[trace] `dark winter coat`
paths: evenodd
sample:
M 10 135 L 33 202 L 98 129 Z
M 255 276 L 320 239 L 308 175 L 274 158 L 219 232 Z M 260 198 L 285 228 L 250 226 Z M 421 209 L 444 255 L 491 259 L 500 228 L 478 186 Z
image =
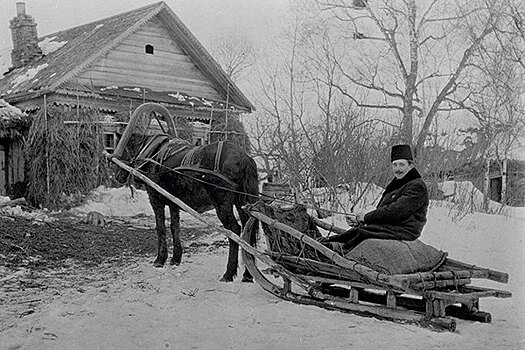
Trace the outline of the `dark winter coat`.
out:
M 389 239 L 414 240 L 420 237 L 423 228 L 427 220 L 426 218 L 429 201 L 428 191 L 426 186 L 417 170 L 413 167 L 404 177 L 400 179 L 395 178 L 386 188 L 377 207 L 377 209 L 364 215 L 364 226 L 358 228 L 363 234 L 373 236 L 380 234 L 392 235 Z

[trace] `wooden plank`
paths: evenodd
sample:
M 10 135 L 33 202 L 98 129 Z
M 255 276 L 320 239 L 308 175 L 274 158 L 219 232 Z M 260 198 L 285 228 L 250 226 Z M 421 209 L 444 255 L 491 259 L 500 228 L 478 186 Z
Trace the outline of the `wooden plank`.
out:
M 508 283 L 509 276 L 508 273 L 493 270 L 486 268 L 479 267 L 475 265 L 464 263 L 457 260 L 447 258 L 445 261 L 445 264 L 467 270 L 485 271 L 488 273 L 487 278 L 490 280 L 496 281 L 502 283 Z
M 390 290 L 388 287 L 377 285 L 353 281 L 335 279 L 317 276 L 314 276 L 302 274 L 295 274 L 306 280 L 309 280 L 321 283 L 334 284 L 352 287 L 362 289 L 379 289 L 385 291 Z
M 121 55 L 132 55 L 145 54 L 145 45 L 137 43 L 130 43 L 126 44 L 122 44 L 118 46 L 106 55 L 106 57 Z M 164 50 L 160 48 L 155 48 L 153 56 L 157 56 L 163 58 L 171 58 L 182 61 L 193 62 L 191 58 L 183 52 L 173 51 L 175 50 Z
M 459 270 L 455 271 L 451 271 L 431 272 L 421 272 L 410 274 L 396 274 L 395 276 L 400 277 L 398 278 L 406 279 L 412 283 L 417 282 L 428 281 L 432 281 L 445 279 L 445 280 L 449 279 L 462 278 L 469 278 L 473 277 L 473 271 L 469 270 Z M 483 277 L 488 275 L 483 272 Z
M 120 53 L 120 52 L 109 56 L 93 64 L 93 66 L 113 66 L 118 67 L 124 65 L 128 67 L 131 65 L 136 66 L 146 66 L 142 69 L 152 69 L 148 66 L 156 66 L 156 68 L 162 71 L 170 71 L 174 70 L 183 74 L 185 70 L 195 71 L 200 73 L 194 63 L 188 60 L 186 56 L 176 56 L 172 55 L 164 57 L 158 56 L 154 56 L 143 54 Z M 192 75 L 195 75 L 191 72 Z
M 123 74 L 109 73 L 104 73 L 93 71 L 78 77 L 79 83 L 88 85 L 103 86 L 113 86 L 111 85 L 145 87 L 157 91 L 180 91 L 188 94 L 189 95 L 202 97 L 214 100 L 222 100 L 223 97 L 217 93 L 217 91 L 210 86 L 184 83 L 176 80 L 171 81 L 166 78 L 160 81 L 143 76 L 135 76 Z
M 452 302 L 453 303 L 460 303 L 468 305 L 470 303 L 477 302 L 478 298 L 491 297 L 506 298 L 510 297 L 508 292 L 500 293 L 505 291 L 492 290 L 488 289 L 483 291 L 463 292 L 450 292 L 428 291 L 424 292 L 424 297 L 432 299 L 440 299 Z
M 150 79 L 163 79 L 170 80 L 173 82 L 181 82 L 198 86 L 201 85 L 207 85 L 211 86 L 208 81 L 199 79 L 199 73 L 188 70 L 183 72 L 169 70 L 170 67 L 150 66 L 135 65 L 131 66 L 127 66 L 124 64 L 114 64 L 108 65 L 98 64 L 92 66 L 88 71 L 92 74 L 96 72 L 103 74 L 126 74 L 129 76 L 146 76 Z M 133 71 L 130 71 L 130 67 L 133 67 Z
M 497 289 L 488 288 L 473 286 L 465 286 L 461 288 L 461 291 L 468 293 L 477 292 L 483 292 L 490 291 L 495 293 L 494 297 L 503 298 L 508 298 L 512 297 L 512 293 L 508 291 Z
M 177 57 L 185 57 L 187 60 L 192 61 L 191 57 L 190 57 L 183 51 L 179 48 L 175 46 L 169 45 L 164 45 L 160 43 L 149 42 L 145 41 L 144 42 L 134 41 L 125 41 L 120 44 L 107 54 L 112 56 L 113 52 L 135 54 L 143 54 L 152 57 L 158 56 L 163 57 L 167 57 L 172 56 Z M 153 54 L 146 54 L 145 50 L 147 45 L 153 46 Z
M 443 304 L 447 316 L 457 317 L 464 319 L 486 323 L 491 321 L 491 314 L 485 312 L 469 309 L 463 305 L 447 305 Z M 432 316 L 434 312 L 434 307 L 433 300 L 427 300 L 417 296 L 402 294 L 404 295 L 397 295 L 396 300 L 397 306 L 424 313 L 427 312 L 427 306 L 429 309 L 429 315 Z M 361 301 L 381 305 L 387 305 L 387 300 L 385 290 L 378 290 L 372 287 L 373 288 L 359 289 L 358 302 Z M 323 292 L 332 295 L 350 299 L 353 287 L 351 289 L 339 287 L 340 284 L 322 288 Z
M 442 288 L 456 286 L 463 286 L 471 283 L 471 278 L 457 278 L 459 279 L 447 280 L 425 281 L 411 284 L 412 288 L 420 290 L 426 290 L 438 288 Z
M 326 304 L 335 306 L 335 307 L 352 312 L 367 315 L 372 315 L 381 319 L 385 319 L 397 321 L 401 321 L 413 323 L 417 323 L 423 325 L 428 325 L 446 329 L 450 331 L 455 331 L 456 327 L 456 322 L 453 318 L 447 317 L 434 317 L 429 320 L 427 320 L 423 314 L 415 311 L 395 308 L 386 308 L 381 306 L 349 303 L 335 298 L 333 299 L 329 299 L 325 301 Z

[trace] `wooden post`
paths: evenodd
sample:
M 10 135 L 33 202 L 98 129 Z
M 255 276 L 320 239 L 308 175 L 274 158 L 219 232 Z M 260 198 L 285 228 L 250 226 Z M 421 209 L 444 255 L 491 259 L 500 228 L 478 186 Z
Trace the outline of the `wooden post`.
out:
M 490 196 L 490 179 L 489 175 L 490 171 L 490 160 L 491 159 L 487 158 L 486 163 L 485 175 L 484 180 L 484 186 L 483 197 L 484 195 L 483 210 L 488 211 Z
M 44 105 L 44 115 L 46 140 L 46 147 L 45 151 L 46 159 L 46 192 L 47 196 L 46 201 L 49 200 L 50 192 L 50 171 L 49 150 L 49 134 L 47 109 L 47 96 L 45 93 L 43 97 Z
M 359 303 L 359 290 L 353 287 L 351 287 L 349 297 L 350 302 L 353 303 Z
M 506 156 L 503 160 L 502 171 L 502 180 L 501 197 L 501 201 L 502 205 L 506 205 L 507 203 L 507 170 L 508 162 Z
M 396 308 L 396 296 L 394 292 L 388 291 L 386 293 L 386 304 L 388 308 Z

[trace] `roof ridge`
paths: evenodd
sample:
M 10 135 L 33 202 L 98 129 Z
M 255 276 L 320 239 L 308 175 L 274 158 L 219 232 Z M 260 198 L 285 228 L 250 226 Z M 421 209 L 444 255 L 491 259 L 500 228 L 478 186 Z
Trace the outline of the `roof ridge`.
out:
M 124 16 L 131 13 L 141 11 L 151 6 L 152 11 L 138 21 L 132 24 L 129 28 L 108 44 L 90 56 L 74 69 L 64 76 L 53 83 L 48 89 L 53 90 L 74 77 L 89 66 L 94 61 L 109 51 L 113 47 L 118 44 L 143 24 L 150 20 L 154 16 L 159 13 L 162 9 L 168 7 L 163 0 L 152 5 L 144 6 L 140 8 L 122 13 L 118 15 L 109 17 L 100 21 L 102 21 L 106 21 L 114 17 Z M 95 21 L 87 24 L 93 24 L 99 21 Z
M 94 21 L 81 24 L 71 28 L 65 29 L 44 35 L 40 36 L 38 39 L 39 41 L 44 38 L 52 36 L 56 36 L 61 33 L 69 31 L 73 29 L 80 28 L 84 26 L 88 26 L 93 25 L 100 22 L 104 22 L 112 19 L 118 17 L 125 16 L 131 13 L 141 11 L 149 7 L 153 8 L 165 3 L 164 1 L 160 1 L 155 3 L 143 6 L 139 8 L 134 9 L 107 17 L 99 19 Z

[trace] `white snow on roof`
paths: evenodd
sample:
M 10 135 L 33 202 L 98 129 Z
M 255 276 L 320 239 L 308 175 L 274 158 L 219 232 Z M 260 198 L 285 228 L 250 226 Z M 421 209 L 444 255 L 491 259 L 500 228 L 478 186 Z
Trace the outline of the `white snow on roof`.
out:
M 177 99 L 178 100 L 182 102 L 187 100 L 186 99 L 186 98 L 178 92 L 175 94 L 168 94 L 168 96 L 170 96 Z
M 57 37 L 55 36 L 51 37 L 47 37 L 42 40 L 38 44 L 42 51 L 43 55 L 47 55 L 55 51 L 67 43 L 67 41 L 60 42 L 56 41 L 52 41 Z
M 0 113 L 2 116 L 2 120 L 16 119 L 20 119 L 23 114 L 23 112 L 19 109 L 18 108 L 11 105 L 4 100 L 0 98 Z M 2 113 L 2 112 L 6 112 L 7 113 Z
M 22 83 L 29 80 L 33 79 L 39 71 L 47 67 L 48 66 L 47 62 L 36 67 L 27 69 L 27 71 L 23 74 L 19 76 L 12 82 L 12 86 L 11 87 L 13 88 Z
M 212 106 L 212 103 L 204 98 L 202 98 L 202 102 L 203 104 L 208 106 Z

